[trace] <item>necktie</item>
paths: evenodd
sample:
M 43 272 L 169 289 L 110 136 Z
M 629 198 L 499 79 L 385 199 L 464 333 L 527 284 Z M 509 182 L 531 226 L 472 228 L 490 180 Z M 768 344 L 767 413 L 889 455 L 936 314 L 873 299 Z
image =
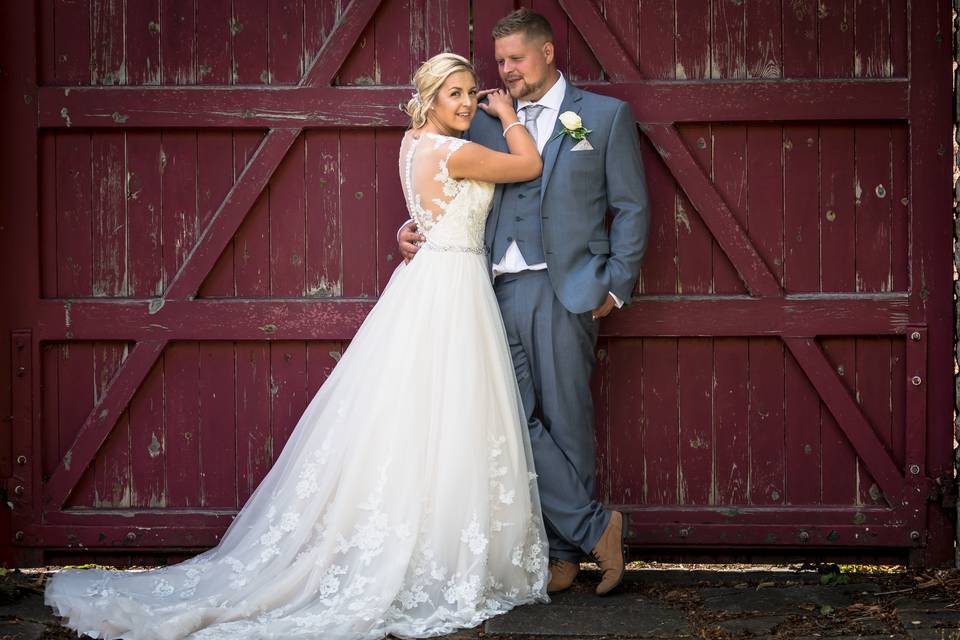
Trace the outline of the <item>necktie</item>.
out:
M 538 117 L 545 107 L 544 105 L 534 104 L 530 104 L 523 108 L 525 115 L 524 126 L 529 132 L 538 148 L 539 148 L 537 121 Z

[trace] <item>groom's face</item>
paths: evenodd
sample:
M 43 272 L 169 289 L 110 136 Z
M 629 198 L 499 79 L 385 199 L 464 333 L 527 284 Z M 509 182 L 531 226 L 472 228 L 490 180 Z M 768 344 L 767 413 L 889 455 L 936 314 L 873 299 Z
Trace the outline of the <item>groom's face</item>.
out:
M 554 60 L 553 43 L 535 38 L 528 38 L 524 33 L 516 33 L 494 40 L 495 55 L 498 66 L 498 71 L 507 91 L 514 99 L 537 100 L 542 97 L 548 88 L 546 84 L 551 75 L 551 71 Z

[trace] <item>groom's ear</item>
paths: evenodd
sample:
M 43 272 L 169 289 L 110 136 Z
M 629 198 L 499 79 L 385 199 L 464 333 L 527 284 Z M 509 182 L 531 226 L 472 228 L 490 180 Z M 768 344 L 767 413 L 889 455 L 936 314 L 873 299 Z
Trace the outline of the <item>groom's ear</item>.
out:
M 548 65 L 554 64 L 555 58 L 555 47 L 552 41 L 547 40 L 543 43 L 542 47 L 542 51 Z

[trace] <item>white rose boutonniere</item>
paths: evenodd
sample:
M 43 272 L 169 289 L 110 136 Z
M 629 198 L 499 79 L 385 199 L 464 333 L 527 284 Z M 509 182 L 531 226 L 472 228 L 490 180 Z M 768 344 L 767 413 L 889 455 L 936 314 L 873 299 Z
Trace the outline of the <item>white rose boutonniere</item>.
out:
M 577 140 L 583 140 L 591 131 L 583 126 L 582 120 L 578 114 L 572 111 L 567 111 L 559 114 L 559 119 L 563 127 L 558 133 L 556 137 L 566 134 Z

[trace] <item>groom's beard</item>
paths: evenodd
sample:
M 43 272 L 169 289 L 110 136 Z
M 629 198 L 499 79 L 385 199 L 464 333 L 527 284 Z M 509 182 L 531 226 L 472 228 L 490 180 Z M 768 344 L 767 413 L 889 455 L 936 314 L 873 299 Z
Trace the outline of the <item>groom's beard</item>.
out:
M 511 97 L 518 99 L 523 99 L 541 89 L 545 84 L 548 79 L 544 78 L 539 82 L 535 84 L 531 84 L 521 77 L 522 78 L 518 78 L 521 82 L 518 88 L 517 94 L 511 93 Z M 508 85 L 508 93 L 509 91 L 509 87 L 512 85 Z M 517 86 L 514 86 L 514 90 L 516 90 Z

